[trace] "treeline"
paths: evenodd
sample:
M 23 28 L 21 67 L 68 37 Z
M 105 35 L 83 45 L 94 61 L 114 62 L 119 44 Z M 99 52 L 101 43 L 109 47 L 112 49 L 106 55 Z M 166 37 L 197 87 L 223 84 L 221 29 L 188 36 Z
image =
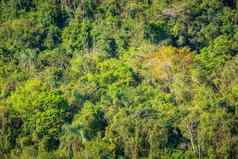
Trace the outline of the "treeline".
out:
M 238 1 L 232 0 L 80 0 L 0 0 L 0 159 L 147 159 L 234 159 L 238 158 L 238 29 Z

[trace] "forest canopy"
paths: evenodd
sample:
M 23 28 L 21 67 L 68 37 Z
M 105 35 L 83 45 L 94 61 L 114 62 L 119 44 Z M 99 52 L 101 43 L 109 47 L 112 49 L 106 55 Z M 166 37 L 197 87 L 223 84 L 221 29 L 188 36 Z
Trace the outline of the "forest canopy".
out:
M 238 159 L 238 115 L 236 111 L 238 107 L 238 0 L 233 0 L 0 0 L 0 159 L 132 159 Z

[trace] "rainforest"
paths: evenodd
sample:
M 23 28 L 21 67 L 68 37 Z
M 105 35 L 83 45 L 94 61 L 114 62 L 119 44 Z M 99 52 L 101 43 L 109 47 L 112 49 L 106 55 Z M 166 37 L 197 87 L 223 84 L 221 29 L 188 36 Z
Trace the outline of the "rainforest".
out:
M 0 0 L 0 159 L 238 159 L 238 154 L 238 0 L 232 0 Z

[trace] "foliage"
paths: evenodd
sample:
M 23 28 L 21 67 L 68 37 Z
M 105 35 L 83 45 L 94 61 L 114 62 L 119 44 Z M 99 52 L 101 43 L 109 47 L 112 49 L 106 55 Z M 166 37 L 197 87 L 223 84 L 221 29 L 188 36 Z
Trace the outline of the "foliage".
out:
M 25 85 L 18 88 L 16 90 L 9 99 L 9 103 L 11 108 L 16 114 L 22 124 L 19 128 L 21 128 L 18 140 L 19 139 L 21 146 L 36 144 L 41 141 L 45 149 L 54 149 L 54 147 L 57 147 L 58 140 L 57 137 L 59 135 L 62 124 L 66 121 L 66 117 L 65 117 L 68 105 L 67 103 L 59 92 L 55 90 L 47 90 L 47 87 L 42 84 L 40 80 L 29 80 Z
M 0 0 L 0 159 L 24 159 L 28 158 L 45 159 L 146 159 L 196 159 L 229 159 L 238 158 L 238 118 L 237 114 L 238 102 L 238 1 L 232 0 L 94 0 Z

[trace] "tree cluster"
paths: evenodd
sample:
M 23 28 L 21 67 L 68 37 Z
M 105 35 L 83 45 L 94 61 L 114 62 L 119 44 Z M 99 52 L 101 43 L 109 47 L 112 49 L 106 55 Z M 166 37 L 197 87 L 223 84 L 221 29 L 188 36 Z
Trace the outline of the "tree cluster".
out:
M 0 0 L 0 159 L 131 159 L 233 159 L 238 158 L 238 18 L 238 1 L 233 0 L 60 0 Z

